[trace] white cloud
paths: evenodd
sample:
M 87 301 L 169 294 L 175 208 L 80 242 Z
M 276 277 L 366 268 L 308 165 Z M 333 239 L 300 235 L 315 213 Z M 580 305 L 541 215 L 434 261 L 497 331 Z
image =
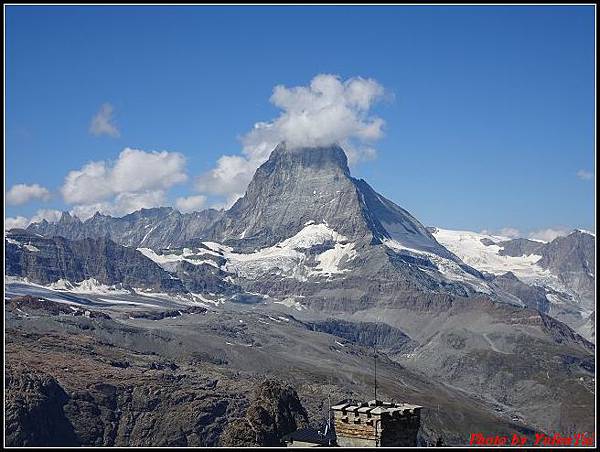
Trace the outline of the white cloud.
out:
M 106 200 L 112 197 L 128 193 L 136 193 L 160 190 L 164 190 L 176 184 L 184 182 L 187 178 L 185 171 L 185 158 L 182 154 L 164 151 L 160 152 L 148 152 L 127 148 L 120 153 L 116 162 L 112 165 L 104 161 L 90 162 L 80 169 L 69 172 L 61 189 L 65 202 L 72 204 L 91 204 Z
M 356 148 L 350 145 L 345 145 L 344 147 L 348 160 L 349 165 L 353 166 L 359 163 L 374 160 L 377 156 L 377 152 L 375 148 L 369 147 L 360 147 Z
M 522 237 L 521 233 L 518 229 L 510 227 L 507 227 L 503 228 L 499 231 L 500 235 L 511 238 L 517 238 Z
M 377 153 L 369 144 L 380 138 L 383 133 L 384 122 L 381 118 L 370 115 L 370 109 L 384 94 L 384 88 L 374 80 L 357 77 L 342 81 L 338 75 L 320 74 L 312 79 L 310 85 L 288 88 L 280 84 L 274 88 L 270 102 L 282 110 L 279 116 L 271 121 L 256 123 L 251 131 L 242 137 L 243 150 L 241 155 L 223 155 L 217 162 L 216 167 L 198 178 L 196 187 L 200 192 L 220 195 L 227 199 L 226 205 L 230 205 L 243 194 L 256 169 L 267 160 L 271 152 L 279 142 L 285 141 L 288 148 L 325 146 L 337 143 L 346 149 L 351 164 L 374 158 Z
M 22 216 L 18 216 L 16 217 L 11 217 L 5 218 L 5 230 L 9 230 L 15 228 L 23 228 L 27 227 L 30 223 L 29 219 Z
M 50 198 L 50 193 L 48 189 L 37 184 L 30 185 L 22 184 L 16 184 L 7 192 L 5 200 L 8 205 L 21 205 L 33 199 L 40 199 L 46 201 Z
M 93 202 L 110 197 L 113 193 L 113 187 L 111 186 L 109 172 L 104 161 L 90 162 L 80 169 L 71 171 L 67 175 L 61 190 L 64 199 L 66 203 L 89 202 Z
M 499 230 L 491 230 L 485 229 L 479 232 L 482 234 L 488 235 L 504 237 L 512 239 L 522 237 L 521 231 L 516 228 L 510 227 L 505 227 Z
M 91 217 L 97 212 L 107 215 L 118 217 L 122 216 L 143 208 L 159 207 L 166 205 L 166 195 L 164 190 L 157 190 L 138 193 L 121 193 L 112 200 L 88 204 L 80 204 L 73 207 L 69 213 L 76 216 L 83 221 Z
M 61 189 L 64 200 L 69 204 L 75 204 L 70 212 L 84 220 L 94 215 L 97 211 L 106 215 L 121 216 L 143 208 L 157 207 L 166 205 L 166 190 L 175 185 L 185 182 L 188 177 L 185 170 L 186 159 L 181 153 L 162 151 L 147 152 L 125 147 L 115 162 L 99 161 L 88 163 L 80 169 L 69 172 Z
M 6 218 L 5 221 L 5 231 L 14 228 L 26 228 L 29 224 L 42 221 L 44 219 L 50 222 L 55 222 L 59 220 L 62 214 L 62 212 L 58 210 L 50 209 L 40 209 L 30 218 L 28 218 L 21 216 Z
M 591 180 L 594 176 L 594 174 L 586 170 L 582 169 L 580 169 L 576 174 L 579 179 L 584 180 Z
M 115 124 L 113 116 L 114 108 L 110 103 L 104 103 L 100 108 L 96 115 L 92 118 L 89 129 L 90 133 L 96 136 L 105 135 L 115 138 L 120 136 L 120 132 Z
M 202 195 L 196 195 L 192 196 L 186 197 L 181 197 L 176 199 L 176 206 L 179 211 L 183 213 L 191 212 L 201 210 L 206 203 L 206 196 Z
M 381 137 L 384 121 L 380 118 L 368 116 L 370 108 L 384 93 L 383 87 L 372 79 L 354 78 L 342 82 L 339 77 L 327 74 L 320 74 L 313 78 L 308 88 L 303 86 L 290 88 L 280 85 L 275 87 L 270 101 L 282 110 L 281 116 L 270 122 L 256 124 L 253 130 L 243 138 L 244 149 L 262 153 L 266 142 L 271 149 L 282 140 L 289 148 L 325 146 L 353 139 L 372 141 Z
M 233 155 L 224 155 L 219 158 L 216 168 L 198 177 L 196 184 L 196 189 L 201 192 L 214 194 L 226 197 L 228 200 L 225 204 L 226 208 L 232 205 L 235 200 L 243 195 L 246 188 L 253 176 L 256 169 L 265 160 Z
M 122 216 L 140 209 L 167 205 L 166 191 L 174 185 L 185 182 L 188 177 L 185 170 L 186 159 L 182 154 L 164 151 L 160 152 L 148 152 L 125 148 L 114 162 L 102 161 L 91 162 L 76 170 L 70 171 L 65 178 L 61 191 L 64 201 L 72 206 L 70 212 L 83 220 L 87 219 L 97 212 L 113 216 Z M 24 217 L 11 218 L 11 224 L 27 224 L 40 221 L 45 218 L 49 221 L 57 221 L 61 215 L 61 211 L 41 210 L 29 220 Z M 189 200 L 187 205 L 191 205 L 193 200 Z M 197 206 L 200 199 L 195 199 Z
M 525 233 L 514 227 L 506 227 L 499 230 L 482 230 L 481 234 L 500 236 L 506 237 L 512 239 L 524 237 L 534 240 L 548 242 L 560 236 L 567 236 L 572 230 L 568 228 L 564 227 L 546 228 Z
M 531 239 L 547 242 L 551 241 L 560 236 L 564 236 L 568 235 L 571 231 L 571 229 L 565 228 L 546 228 L 548 229 L 543 229 L 531 232 L 528 237 Z

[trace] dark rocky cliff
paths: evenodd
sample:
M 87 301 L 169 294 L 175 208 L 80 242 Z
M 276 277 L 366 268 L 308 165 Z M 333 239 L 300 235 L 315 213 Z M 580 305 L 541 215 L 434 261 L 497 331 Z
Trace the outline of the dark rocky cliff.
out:
M 102 284 L 149 288 L 166 292 L 187 292 L 181 281 L 173 277 L 152 261 L 133 248 L 118 245 L 108 238 L 87 238 L 73 241 L 60 237 L 45 238 L 23 230 L 12 230 L 7 234 L 5 262 L 7 275 L 23 277 L 40 284 L 48 284 L 64 279 L 74 283 L 93 278 Z

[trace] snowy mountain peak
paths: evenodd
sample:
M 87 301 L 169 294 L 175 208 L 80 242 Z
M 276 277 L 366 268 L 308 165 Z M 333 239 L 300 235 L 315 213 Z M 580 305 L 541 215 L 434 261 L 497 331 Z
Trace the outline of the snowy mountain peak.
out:
M 591 231 L 583 229 L 576 229 L 571 233 L 579 233 L 589 235 L 593 237 L 595 237 L 595 233 Z

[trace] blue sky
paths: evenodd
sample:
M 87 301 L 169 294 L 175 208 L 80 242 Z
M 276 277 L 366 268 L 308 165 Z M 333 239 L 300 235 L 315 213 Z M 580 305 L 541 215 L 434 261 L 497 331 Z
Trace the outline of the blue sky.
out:
M 202 193 L 195 184 L 196 177 L 214 169 L 219 156 L 240 154 L 243 138 L 258 121 L 272 121 L 281 112 L 269 99 L 276 85 L 307 86 L 317 74 L 336 74 L 343 80 L 355 77 L 371 78 L 385 88 L 386 95 L 370 109 L 369 114 L 384 119 L 383 136 L 372 144 L 378 157 L 352 167 L 354 176 L 365 178 L 374 188 L 414 214 L 423 224 L 480 231 L 514 228 L 525 234 L 544 228 L 594 228 L 595 149 L 594 124 L 594 10 L 593 6 L 564 7 L 423 7 L 188 7 L 71 7 L 9 6 L 6 10 L 6 192 L 16 184 L 37 184 L 48 189 L 49 195 L 6 206 L 6 217 L 33 217 L 39 209 L 70 209 L 60 190 L 68 173 L 94 161 L 114 165 L 124 148 L 184 154 L 186 181 L 167 186 L 165 202 L 172 205 L 178 197 L 206 195 L 206 207 L 218 201 L 214 193 Z M 113 107 L 111 122 L 119 134 L 90 133 L 90 122 L 105 103 Z

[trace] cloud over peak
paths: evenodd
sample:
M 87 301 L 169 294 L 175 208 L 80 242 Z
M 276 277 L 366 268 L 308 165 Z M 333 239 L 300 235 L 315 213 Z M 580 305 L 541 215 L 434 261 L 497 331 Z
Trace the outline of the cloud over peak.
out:
M 355 139 L 361 141 L 373 141 L 381 138 L 384 122 L 381 118 L 369 116 L 369 111 L 373 104 L 383 96 L 384 88 L 374 80 L 357 77 L 342 81 L 337 75 L 321 74 L 314 77 L 309 85 L 289 88 L 277 84 L 269 101 L 281 110 L 280 116 L 269 122 L 259 122 L 243 139 L 245 153 L 254 153 L 267 147 L 272 149 L 283 140 L 290 148 L 325 146 L 337 143 L 342 143 Z
M 506 227 L 499 230 L 482 230 L 480 233 L 490 235 L 496 235 L 501 237 L 505 237 L 509 239 L 526 238 L 533 240 L 545 242 L 549 242 L 558 237 L 569 235 L 574 230 L 570 228 L 559 226 L 560 227 L 547 228 L 530 231 L 528 234 L 514 227 Z
M 539 240 L 545 242 L 549 242 L 553 240 L 558 237 L 569 235 L 573 230 L 569 228 L 558 227 L 560 228 L 548 228 L 535 231 L 531 232 L 527 237 L 533 240 Z
M 193 195 L 195 196 L 183 197 L 177 198 L 175 203 L 176 207 L 179 211 L 183 213 L 187 213 L 201 210 L 205 206 L 206 200 L 206 196 L 202 195 Z
M 267 160 L 272 150 L 283 140 L 289 148 L 326 146 L 340 143 L 346 150 L 351 164 L 374 158 L 377 153 L 371 144 L 383 136 L 384 120 L 369 113 L 373 105 L 384 96 L 384 87 L 374 80 L 356 77 L 344 81 L 338 75 L 320 74 L 313 78 L 308 86 L 287 87 L 283 85 L 276 85 L 270 98 L 270 102 L 281 110 L 279 115 L 271 121 L 259 122 L 241 139 L 243 147 L 241 155 L 225 155 L 219 158 L 216 167 L 198 178 L 196 186 L 198 191 L 222 196 L 227 199 L 225 205 L 230 206 L 238 197 L 242 196 L 256 169 Z

